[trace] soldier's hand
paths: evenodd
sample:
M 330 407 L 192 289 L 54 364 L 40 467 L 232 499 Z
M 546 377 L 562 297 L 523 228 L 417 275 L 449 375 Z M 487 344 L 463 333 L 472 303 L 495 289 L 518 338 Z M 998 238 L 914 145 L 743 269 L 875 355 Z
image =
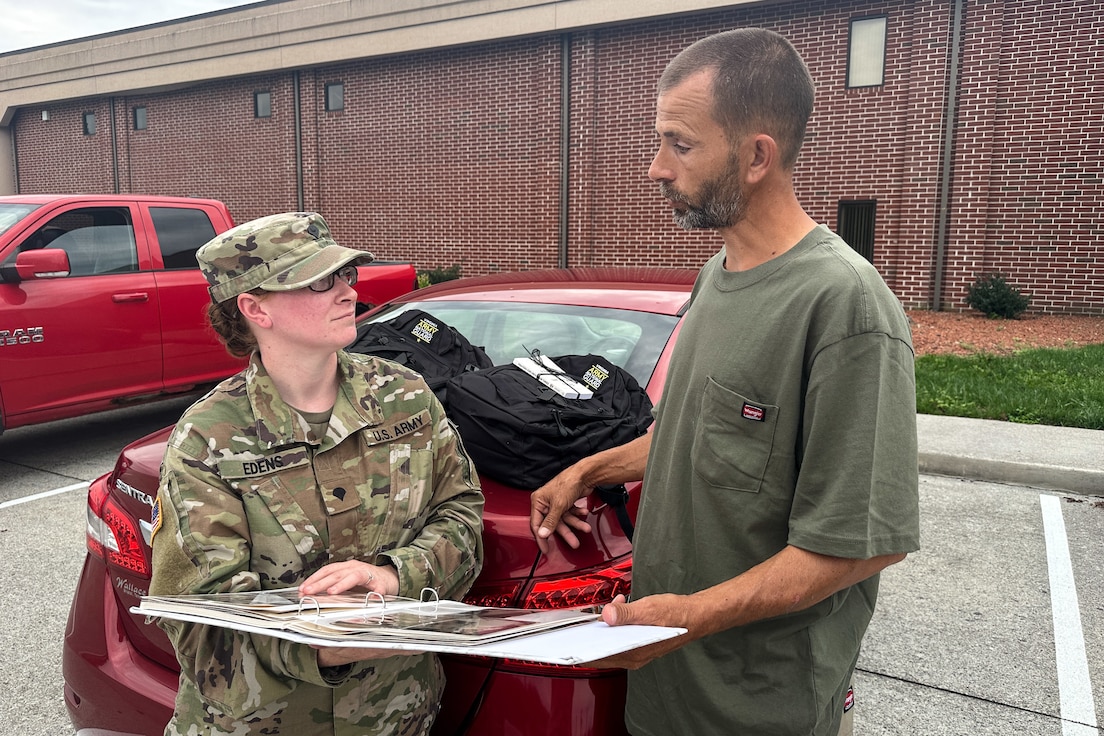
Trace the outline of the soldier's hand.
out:
M 319 667 L 333 667 L 360 661 L 378 659 L 399 656 L 406 656 L 423 653 L 419 651 L 404 651 L 388 649 L 376 649 L 357 647 L 313 647 L 318 651 L 317 660 Z
M 382 566 L 371 565 L 360 560 L 347 560 L 342 562 L 327 564 L 300 584 L 299 591 L 301 595 L 338 594 L 354 588 L 365 590 L 385 595 L 397 595 L 399 590 L 399 581 L 396 569 L 388 565 Z

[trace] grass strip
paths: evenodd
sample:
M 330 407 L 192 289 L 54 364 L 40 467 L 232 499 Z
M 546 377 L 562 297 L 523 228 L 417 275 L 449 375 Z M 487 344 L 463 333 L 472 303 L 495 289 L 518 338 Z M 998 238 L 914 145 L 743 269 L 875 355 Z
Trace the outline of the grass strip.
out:
M 1061 349 L 1025 349 L 1006 355 L 979 353 L 969 356 L 927 355 L 916 358 L 917 412 L 928 414 L 1002 420 L 1023 423 L 1086 428 L 1104 430 L 1104 343 L 1077 348 Z

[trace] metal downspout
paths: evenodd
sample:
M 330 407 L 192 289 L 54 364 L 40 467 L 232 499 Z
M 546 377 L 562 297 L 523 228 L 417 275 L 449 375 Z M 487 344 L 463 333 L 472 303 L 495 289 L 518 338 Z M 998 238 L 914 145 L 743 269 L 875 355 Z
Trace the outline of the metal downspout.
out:
M 113 180 L 114 194 L 120 194 L 120 183 L 118 157 L 118 151 L 117 130 L 115 117 L 116 115 L 116 101 L 115 97 L 109 97 L 110 111 L 110 124 L 111 138 L 112 158 Z
M 295 160 L 297 193 L 297 207 L 299 211 L 303 211 L 305 207 L 302 139 L 300 75 L 299 71 L 294 71 L 292 79 L 293 87 Z
M 962 24 L 964 4 L 965 0 L 956 0 L 954 8 L 947 103 L 944 122 L 937 232 L 936 237 L 936 256 L 932 307 L 932 311 L 942 311 L 942 288 L 944 273 L 945 250 L 948 236 L 951 180 L 953 171 L 954 139 L 958 93 L 958 75 L 962 38 Z
M 18 156 L 17 133 L 16 126 L 13 120 L 13 124 L 9 127 L 10 135 L 12 163 L 12 169 L 15 180 L 13 189 L 15 194 L 21 194 L 20 175 Z M 0 426 L 0 432 L 2 432 L 2 426 Z
M 558 264 L 560 268 L 568 268 L 569 258 L 569 225 L 570 145 L 571 121 L 570 116 L 571 86 L 571 33 L 561 34 L 561 108 L 560 131 L 560 175 Z

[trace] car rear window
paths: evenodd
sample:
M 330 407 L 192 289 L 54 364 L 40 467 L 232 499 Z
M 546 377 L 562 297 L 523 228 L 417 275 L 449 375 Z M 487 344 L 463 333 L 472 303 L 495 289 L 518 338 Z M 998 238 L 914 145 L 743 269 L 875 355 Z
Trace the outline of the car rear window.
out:
M 471 342 L 484 348 L 496 365 L 507 364 L 536 350 L 548 356 L 597 354 L 628 371 L 642 386 L 648 383 L 661 353 L 677 323 L 677 317 L 622 309 L 514 302 L 448 301 L 408 302 L 374 315 L 367 321 L 376 322 L 389 320 L 409 309 L 421 309 L 456 329 Z

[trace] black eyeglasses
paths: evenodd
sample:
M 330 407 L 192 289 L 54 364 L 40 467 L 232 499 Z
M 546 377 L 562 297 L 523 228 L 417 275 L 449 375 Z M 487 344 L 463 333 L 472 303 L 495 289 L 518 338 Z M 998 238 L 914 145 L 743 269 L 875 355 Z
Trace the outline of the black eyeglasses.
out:
M 358 278 L 358 271 L 356 266 L 347 265 L 330 274 L 307 285 L 308 289 L 315 292 L 325 292 L 332 289 L 338 278 L 339 278 L 350 286 L 356 285 Z

